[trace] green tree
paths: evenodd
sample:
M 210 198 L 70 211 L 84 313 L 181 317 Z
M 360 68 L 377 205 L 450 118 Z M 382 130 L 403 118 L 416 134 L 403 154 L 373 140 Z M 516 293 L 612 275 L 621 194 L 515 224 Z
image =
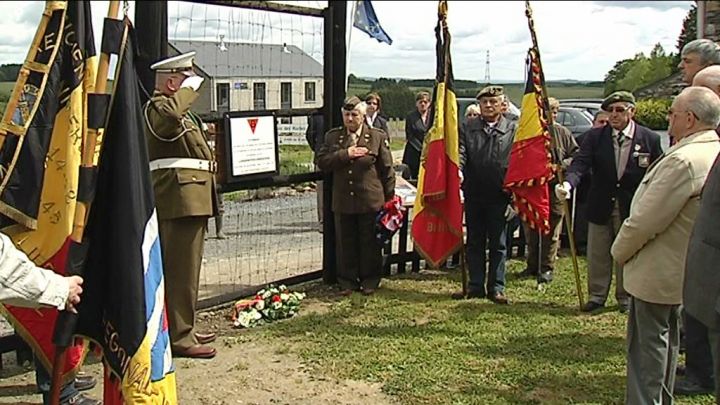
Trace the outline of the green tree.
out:
M 625 60 L 618 61 L 610 71 L 606 74 L 605 79 L 604 95 L 606 96 L 619 89 L 618 83 L 627 73 L 631 69 L 633 62 L 634 64 L 634 59 L 623 59 Z
M 697 9 L 696 4 L 693 4 L 691 8 L 688 12 L 684 20 L 681 32 L 677 40 L 677 53 L 674 57 L 673 64 L 673 72 L 676 72 L 680 69 L 676 66 L 680 63 L 680 54 L 684 46 L 688 43 L 697 38 Z
M 415 103 L 414 98 L 414 94 L 406 84 L 400 83 L 390 79 L 379 79 L 372 85 L 372 91 L 376 92 L 382 97 L 382 113 L 391 118 L 404 119 L 409 112 L 414 108 Z M 382 80 L 382 86 L 378 86 L 378 82 Z
M 642 53 L 637 53 L 633 59 L 627 59 L 617 62 L 613 68 L 605 75 L 605 88 L 604 93 L 606 96 L 614 91 L 621 90 L 634 91 L 640 88 L 668 77 L 672 72 L 674 61 L 674 55 L 667 55 L 662 46 L 658 43 L 653 48 L 649 57 Z
M 665 78 L 671 75 L 673 71 L 674 57 L 673 55 L 667 55 L 660 43 L 657 43 L 651 52 L 649 60 L 650 70 L 646 79 L 646 84 L 649 84 Z

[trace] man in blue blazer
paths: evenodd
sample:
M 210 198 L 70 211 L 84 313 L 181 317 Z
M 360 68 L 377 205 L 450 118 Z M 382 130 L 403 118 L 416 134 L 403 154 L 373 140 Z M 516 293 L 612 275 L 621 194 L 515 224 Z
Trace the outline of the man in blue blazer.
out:
M 604 307 L 609 292 L 614 267 L 616 275 L 616 288 L 615 295 L 621 312 L 626 312 L 628 304 L 628 296 L 623 286 L 622 266 L 614 262 L 609 250 L 624 219 L 628 217 L 631 202 L 635 192 L 649 166 L 662 154 L 660 135 L 634 122 L 635 98 L 629 91 L 618 91 L 607 97 L 602 104 L 602 109 L 609 112 L 609 124 L 603 127 L 591 129 L 587 134 L 567 173 L 565 182 L 556 186 L 556 194 L 561 198 L 568 198 L 572 189 L 578 186 L 582 177 L 591 171 L 593 178 L 588 198 L 587 218 L 589 222 L 588 237 L 588 283 L 589 299 L 582 309 L 585 312 L 591 312 Z

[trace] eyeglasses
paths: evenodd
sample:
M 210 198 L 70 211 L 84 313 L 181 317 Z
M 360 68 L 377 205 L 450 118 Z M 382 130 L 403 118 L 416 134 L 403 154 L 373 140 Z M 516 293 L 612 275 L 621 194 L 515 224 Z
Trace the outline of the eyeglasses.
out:
M 623 113 L 635 107 L 630 106 L 624 107 L 626 106 L 617 106 L 615 107 L 609 107 L 607 110 L 608 112 Z
M 377 105 L 379 104 L 375 101 L 367 101 L 366 104 L 369 105 Z

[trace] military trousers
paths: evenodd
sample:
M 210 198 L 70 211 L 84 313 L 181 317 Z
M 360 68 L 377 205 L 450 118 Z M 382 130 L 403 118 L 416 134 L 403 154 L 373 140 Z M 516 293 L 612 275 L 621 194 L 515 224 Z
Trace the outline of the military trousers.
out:
M 611 254 L 611 248 L 622 222 L 616 203 L 612 213 L 606 224 L 589 223 L 587 255 L 588 265 L 588 283 L 589 301 L 604 305 L 608 296 L 614 271 L 616 277 L 615 296 L 619 305 L 628 305 L 628 295 L 623 286 L 623 267 L 614 261 Z
M 162 251 L 167 311 L 172 350 L 183 350 L 198 344 L 194 334 L 200 274 L 204 245 L 204 240 L 208 216 L 191 216 L 159 221 L 160 238 Z
M 559 210 L 551 209 L 549 222 L 550 230 L 548 234 L 539 235 L 537 229 L 531 229 L 524 223 L 525 236 L 528 250 L 527 263 L 528 271 L 536 275 L 554 270 L 554 266 L 560 243 L 560 235 L 562 228 L 564 215 L 562 215 L 562 208 Z
M 671 305 L 655 304 L 631 297 L 630 302 L 627 330 L 627 374 L 626 405 L 638 405 L 673 404 L 673 391 L 679 347 L 680 312 L 679 305 Z
M 366 289 L 376 289 L 379 285 L 382 273 L 382 256 L 380 244 L 376 241 L 375 232 L 375 213 L 352 214 L 346 214 L 334 213 L 336 237 L 337 265 L 337 274 L 338 282 L 341 288 L 353 290 Z

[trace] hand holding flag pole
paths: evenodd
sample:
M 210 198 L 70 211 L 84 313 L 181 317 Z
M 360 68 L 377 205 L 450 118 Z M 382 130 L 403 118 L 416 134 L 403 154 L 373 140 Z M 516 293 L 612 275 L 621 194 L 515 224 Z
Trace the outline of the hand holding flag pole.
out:
M 59 398 L 62 385 L 62 371 L 64 367 L 67 349 L 71 344 L 77 318 L 77 314 L 66 311 L 61 311 L 56 322 L 53 341 L 56 346 L 51 385 L 50 400 L 51 405 L 59 405 Z M 97 164 L 96 160 L 98 140 L 101 136 L 101 130 L 89 129 L 83 139 L 82 144 L 82 156 L 81 167 L 85 169 L 91 169 Z M 91 202 L 83 202 L 78 199 L 73 226 L 73 231 L 70 237 L 74 243 L 81 244 Z M 95 81 L 95 94 L 105 94 L 106 88 L 110 55 L 102 52 L 98 65 L 97 75 Z M 116 19 L 119 11 L 120 0 L 109 1 L 108 18 Z
M 545 104 L 543 110 L 545 114 L 545 119 L 548 123 L 548 129 L 551 135 L 552 141 L 551 145 L 553 163 L 559 168 L 560 161 L 556 147 L 557 145 L 557 136 L 548 103 L 547 91 L 545 83 L 544 73 L 542 68 L 540 54 L 529 0 L 526 0 L 525 4 L 526 8 L 525 12 L 527 17 L 534 50 L 537 57 L 537 63 L 539 67 L 539 73 L 541 77 L 541 86 L 543 103 Z M 569 220 L 569 210 L 567 200 L 562 200 L 564 215 L 568 220 L 565 221 L 570 246 L 577 293 L 580 308 L 582 308 L 584 301 L 580 279 L 578 263 L 572 226 Z M 564 181 L 564 177 L 561 169 L 558 169 L 556 173 L 558 181 L 561 185 Z

